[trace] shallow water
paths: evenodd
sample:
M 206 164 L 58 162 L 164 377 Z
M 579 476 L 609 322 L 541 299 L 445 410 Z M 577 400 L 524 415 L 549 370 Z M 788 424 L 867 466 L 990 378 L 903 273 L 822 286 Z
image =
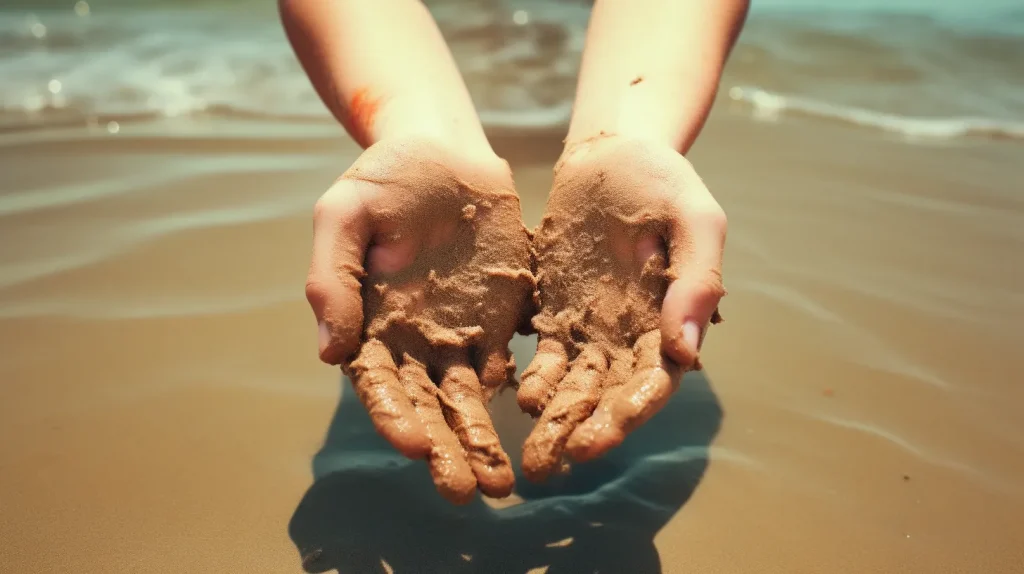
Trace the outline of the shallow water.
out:
M 437 497 L 421 463 L 405 463 L 380 441 L 350 393 L 340 393 L 338 372 L 316 362 L 314 326 L 301 292 L 309 253 L 309 213 L 315 198 L 358 153 L 332 126 L 182 117 L 153 123 L 125 122 L 122 131 L 50 129 L 4 133 L 0 158 L 0 483 L 5 571 L 157 572 L 298 571 L 301 554 L 320 549 L 314 568 L 377 572 L 382 558 L 399 572 L 430 563 L 445 571 L 578 571 L 581 564 L 633 572 L 1009 572 L 1022 558 L 1024 427 L 1019 416 L 1024 273 L 1020 265 L 1024 204 L 1016 192 L 1022 149 L 1013 142 L 963 141 L 925 147 L 845 126 L 786 119 L 768 125 L 728 108 L 717 110 L 690 157 L 731 218 L 723 322 L 705 344 L 706 372 L 689 377 L 669 408 L 608 459 L 579 468 L 552 488 L 518 484 L 519 505 L 499 512 L 482 503 L 454 510 Z M 539 219 L 561 135 L 522 132 L 492 137 L 495 148 L 512 162 L 528 225 Z M 493 413 L 514 460 L 529 425 L 508 393 L 499 398 Z M 533 352 L 530 337 L 512 342 L 521 367 Z
M 968 137 L 1024 139 L 1024 78 L 1019 69 L 1024 57 L 1024 11 L 1014 2 L 991 0 L 983 2 L 872 2 L 856 5 L 789 0 L 754 4 L 750 20 L 728 67 L 722 90 L 723 99 L 765 121 L 792 114 L 928 139 Z M 270 2 L 135 2 L 98 0 L 93 2 L 6 3 L 0 15 L 0 127 L 19 129 L 55 122 L 99 125 L 138 118 L 218 115 L 284 119 L 326 120 L 327 116 L 292 54 Z M 437 0 L 429 4 L 450 43 L 484 120 L 494 126 L 561 125 L 568 117 L 589 8 L 585 2 Z

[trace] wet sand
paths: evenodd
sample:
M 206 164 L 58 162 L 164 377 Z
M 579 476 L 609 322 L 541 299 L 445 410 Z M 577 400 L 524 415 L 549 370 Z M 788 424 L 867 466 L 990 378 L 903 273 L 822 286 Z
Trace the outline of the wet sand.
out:
M 721 572 L 1014 572 L 1024 565 L 1024 423 L 1021 417 L 1024 327 L 1024 202 L 1020 178 L 1024 147 L 1010 142 L 911 143 L 839 126 L 806 122 L 756 123 L 722 109 L 714 115 L 690 159 L 730 215 L 722 323 L 709 334 L 702 356 L 705 373 L 688 377 L 670 407 L 606 459 L 573 472 L 564 483 L 538 487 L 518 478 L 520 504 L 499 513 L 480 503 L 455 511 L 436 494 L 422 463 L 406 464 L 383 445 L 351 395 L 342 396 L 338 370 L 317 362 L 316 326 L 303 298 L 313 203 L 359 151 L 330 125 L 275 125 L 248 122 L 123 124 L 118 134 L 56 129 L 0 134 L 0 570 L 7 572 L 299 572 L 301 551 L 311 571 L 374 572 L 383 557 L 396 571 L 548 571 Z M 494 144 L 513 166 L 528 226 L 538 223 L 563 133 L 495 134 Z M 529 423 L 509 391 L 497 398 L 495 417 L 514 465 Z M 521 369 L 529 361 L 532 340 L 517 337 L 513 346 Z

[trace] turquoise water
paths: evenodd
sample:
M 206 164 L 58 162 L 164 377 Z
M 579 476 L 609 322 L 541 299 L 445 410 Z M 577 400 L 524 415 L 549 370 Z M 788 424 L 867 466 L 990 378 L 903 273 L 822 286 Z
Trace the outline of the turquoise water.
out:
M 1024 138 L 1024 9 L 1018 1 L 936 2 L 909 0 L 848 2 L 800 0 L 757 0 L 723 81 L 722 96 L 756 119 L 771 121 L 793 114 L 910 135 L 938 137 L 982 136 Z M 262 0 L 175 1 L 167 0 L 23 1 L 5 2 L 0 20 L 0 127 L 25 127 L 159 116 L 237 115 L 327 121 L 327 115 L 294 58 L 280 28 L 274 3 Z M 442 0 L 428 3 L 450 43 L 486 124 L 519 127 L 559 125 L 567 119 L 590 6 L 587 2 Z

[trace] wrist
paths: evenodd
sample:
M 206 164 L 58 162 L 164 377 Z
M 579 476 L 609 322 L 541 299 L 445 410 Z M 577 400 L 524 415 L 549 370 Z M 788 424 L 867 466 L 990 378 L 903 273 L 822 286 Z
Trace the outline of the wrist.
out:
M 667 124 L 664 118 L 657 117 L 648 110 L 632 108 L 623 108 L 592 121 L 573 121 L 565 141 L 563 155 L 580 146 L 610 138 L 622 140 L 637 140 L 646 142 L 652 145 L 668 147 L 681 152 L 683 138 L 678 130 Z
M 594 135 L 587 137 L 581 135 L 580 139 L 567 139 L 563 151 L 557 160 L 555 168 L 556 176 L 564 168 L 568 167 L 572 172 L 572 166 L 585 165 L 609 153 L 615 154 L 613 150 L 626 148 L 633 149 L 642 148 L 659 154 L 663 153 L 675 155 L 681 155 L 677 148 L 672 145 L 667 139 L 653 132 L 647 132 L 634 129 L 621 133 L 615 133 L 608 130 L 600 130 Z
M 372 104 L 372 114 L 360 113 L 359 106 L 351 106 L 351 115 L 357 119 L 363 116 L 365 138 L 361 142 L 365 147 L 383 141 L 412 140 L 430 140 L 461 155 L 483 155 L 487 153 L 494 154 L 478 119 L 472 110 L 453 110 L 421 98 L 409 99 L 395 97 Z
M 487 187 L 499 186 L 514 193 L 514 183 L 510 167 L 507 161 L 497 155 L 484 138 L 482 143 L 465 139 L 456 134 L 441 131 L 404 129 L 398 132 L 391 132 L 385 137 L 368 146 L 364 155 L 392 154 L 396 150 L 404 150 L 418 156 L 431 158 L 434 163 L 445 166 L 467 183 L 488 181 Z
M 592 90 L 580 96 L 577 100 L 566 143 L 567 148 L 577 142 L 599 137 L 603 134 L 612 134 L 624 138 L 644 141 L 654 145 L 666 146 L 682 154 L 686 153 L 701 129 L 710 109 L 710 101 L 702 95 L 661 85 L 655 77 L 642 78 L 638 76 L 631 82 L 619 82 L 614 89 Z

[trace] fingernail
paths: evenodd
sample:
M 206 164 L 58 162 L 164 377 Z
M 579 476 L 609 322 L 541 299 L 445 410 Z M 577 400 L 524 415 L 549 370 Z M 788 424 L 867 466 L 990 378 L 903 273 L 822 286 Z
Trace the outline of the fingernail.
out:
M 701 328 L 694 320 L 689 320 L 684 323 L 682 330 L 684 342 L 692 351 L 697 352 L 699 348 Z
M 321 353 L 329 344 L 331 339 L 331 335 L 327 325 L 323 322 L 318 322 L 318 339 L 319 349 Z

